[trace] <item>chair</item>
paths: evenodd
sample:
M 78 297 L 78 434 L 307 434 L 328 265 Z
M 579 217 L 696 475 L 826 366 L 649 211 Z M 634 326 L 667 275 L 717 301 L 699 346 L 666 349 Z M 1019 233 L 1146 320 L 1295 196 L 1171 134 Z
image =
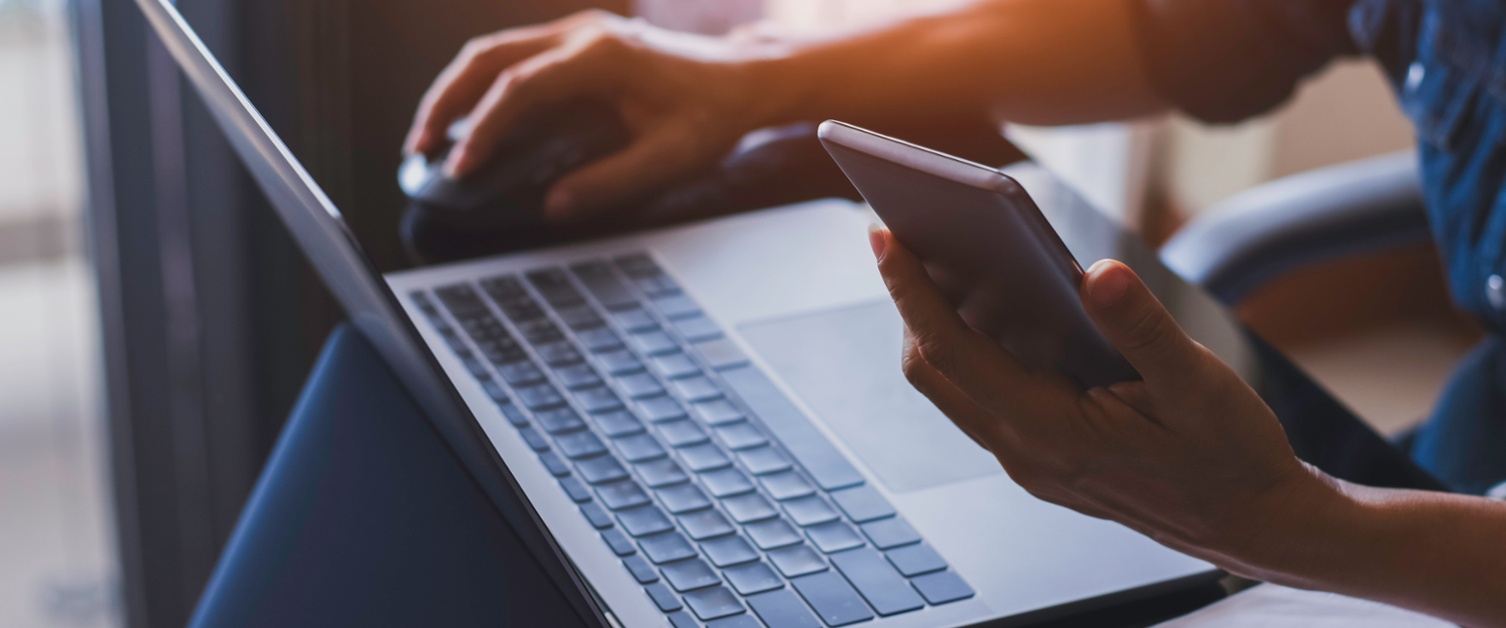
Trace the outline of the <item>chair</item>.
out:
M 1319 263 L 1429 242 L 1431 234 L 1422 196 L 1415 152 L 1406 151 L 1315 170 L 1274 181 L 1248 190 L 1200 213 L 1161 248 L 1161 261 L 1188 281 L 1202 286 L 1226 304 L 1235 304 L 1266 283 L 1287 273 Z

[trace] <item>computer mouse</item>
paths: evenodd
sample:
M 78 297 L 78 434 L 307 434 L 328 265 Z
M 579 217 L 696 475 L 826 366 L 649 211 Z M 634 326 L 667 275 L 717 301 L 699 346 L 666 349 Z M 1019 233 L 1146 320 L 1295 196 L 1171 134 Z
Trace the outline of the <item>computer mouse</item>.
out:
M 581 99 L 552 105 L 538 114 L 525 118 L 497 144 L 491 159 L 475 170 L 455 180 L 445 175 L 442 169 L 451 147 L 470 130 L 469 120 L 462 119 L 449 127 L 446 144 L 431 155 L 410 155 L 401 163 L 398 178 L 401 189 L 438 221 L 465 228 L 495 229 L 537 222 L 542 215 L 544 199 L 551 186 L 566 173 L 626 147 L 631 135 L 615 106 L 597 99 Z

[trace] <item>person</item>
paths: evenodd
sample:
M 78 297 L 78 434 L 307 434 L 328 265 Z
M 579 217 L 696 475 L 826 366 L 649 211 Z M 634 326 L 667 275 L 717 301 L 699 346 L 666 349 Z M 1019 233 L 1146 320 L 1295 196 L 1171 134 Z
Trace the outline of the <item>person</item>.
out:
M 448 171 L 461 176 L 485 160 L 503 132 L 528 111 L 565 97 L 589 92 L 617 102 L 635 137 L 628 148 L 563 177 L 547 195 L 546 214 L 552 220 L 584 220 L 687 177 L 712 164 L 750 130 L 796 121 L 836 118 L 875 128 L 945 118 L 1064 124 L 1131 118 L 1177 109 L 1210 122 L 1242 120 L 1282 103 L 1300 80 L 1339 56 L 1369 56 L 1385 71 L 1417 131 L 1425 195 L 1455 300 L 1495 332 L 1505 324 L 1506 154 L 1501 148 L 1506 102 L 1498 67 L 1506 67 L 1506 6 L 1490 0 L 979 0 L 838 34 L 800 39 L 753 28 L 714 38 L 669 32 L 599 11 L 481 37 L 468 43 L 423 99 L 405 149 L 432 151 L 453 119 L 470 115 L 474 131 L 450 153 Z M 912 255 L 885 231 L 870 235 L 879 269 L 906 324 L 903 368 L 910 381 L 1033 495 L 1091 516 L 1115 520 L 1166 545 L 1246 577 L 1381 601 L 1466 625 L 1506 625 L 1506 504 L 1477 496 L 1364 487 L 1333 479 L 1295 457 L 1272 410 L 1227 366 L 1187 336 L 1128 267 L 1107 259 L 1087 270 L 1080 296 L 1096 324 L 1142 375 L 1143 380 L 1083 391 L 1054 374 L 1031 371 L 961 321 Z M 1456 443 L 1502 432 L 1506 353 L 1493 336 L 1468 360 L 1439 410 L 1471 415 L 1474 435 L 1439 437 Z M 1477 478 L 1506 479 L 1506 453 L 1436 457 L 1431 471 L 1469 493 L 1485 490 Z

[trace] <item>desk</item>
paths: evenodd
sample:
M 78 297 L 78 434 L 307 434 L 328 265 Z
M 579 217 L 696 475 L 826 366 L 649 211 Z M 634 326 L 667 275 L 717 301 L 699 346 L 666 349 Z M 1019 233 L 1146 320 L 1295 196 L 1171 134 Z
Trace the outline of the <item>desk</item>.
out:
M 344 328 L 332 336 L 200 603 L 195 626 L 466 625 L 480 624 L 570 626 L 584 623 L 542 573 L 539 563 L 466 474 L 374 352 L 354 333 Z M 1218 336 L 1281 419 L 1299 455 L 1337 477 L 1374 485 L 1437 488 L 1437 484 L 1271 348 L 1243 331 L 1219 305 L 1167 274 L 1136 238 L 1084 205 L 1074 193 L 1038 170 L 1017 169 L 1018 175 L 1080 258 L 1109 246 L 1137 268 L 1179 314 L 1199 317 L 1184 320 L 1196 335 Z M 1207 590 L 1070 619 L 1062 625 L 1139 625 L 1183 612 L 1218 596 Z

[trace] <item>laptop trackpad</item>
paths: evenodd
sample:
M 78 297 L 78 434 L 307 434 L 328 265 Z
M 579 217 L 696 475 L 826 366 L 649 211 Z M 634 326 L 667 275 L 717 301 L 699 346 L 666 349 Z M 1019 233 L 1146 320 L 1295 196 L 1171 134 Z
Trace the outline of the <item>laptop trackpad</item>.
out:
M 891 491 L 904 492 L 1002 472 L 998 462 L 989 453 L 977 446 L 906 381 L 899 367 L 903 324 L 892 303 L 885 300 L 867 304 L 741 325 L 738 329 L 751 346 Z

